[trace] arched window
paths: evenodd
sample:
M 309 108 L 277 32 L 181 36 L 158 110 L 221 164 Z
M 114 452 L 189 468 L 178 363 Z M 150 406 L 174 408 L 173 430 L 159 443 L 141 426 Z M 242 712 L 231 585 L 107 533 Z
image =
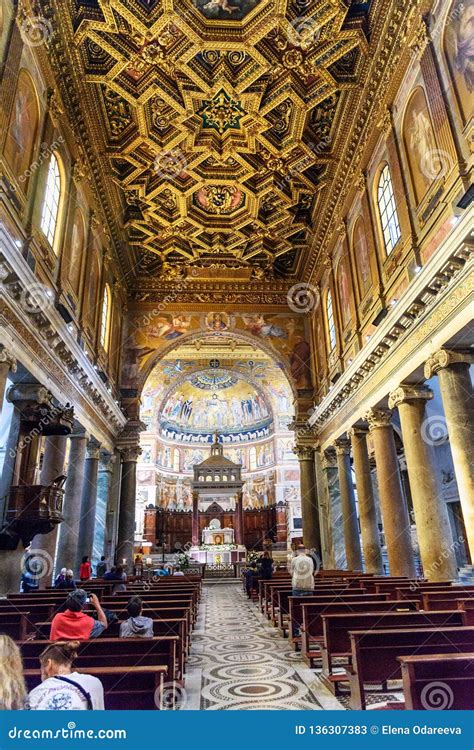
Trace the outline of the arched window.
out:
M 377 200 L 384 242 L 387 254 L 391 253 L 401 236 L 397 210 L 394 196 L 393 187 L 389 166 L 386 164 L 381 172 L 378 184 Z
M 111 302 L 111 297 L 109 285 L 106 283 L 104 290 L 102 305 L 100 328 L 100 343 L 104 350 L 108 352 L 110 322 Z
M 61 194 L 61 178 L 59 164 L 55 154 L 52 154 L 50 158 L 47 177 L 46 187 L 42 209 L 41 222 L 40 226 L 43 233 L 51 246 L 53 247 L 58 224 L 59 206 Z
M 327 294 L 326 303 L 327 326 L 330 346 L 330 352 L 335 348 L 337 342 L 336 335 L 336 331 L 335 324 L 331 291 L 329 290 Z

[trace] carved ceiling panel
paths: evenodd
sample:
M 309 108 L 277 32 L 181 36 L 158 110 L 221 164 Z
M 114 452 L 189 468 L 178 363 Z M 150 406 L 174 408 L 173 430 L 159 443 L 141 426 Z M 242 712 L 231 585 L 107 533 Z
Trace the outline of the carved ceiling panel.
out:
M 347 95 L 358 83 L 367 46 L 363 15 L 353 14 L 350 0 L 169 0 L 74 0 L 75 13 L 72 17 L 74 41 L 96 112 L 91 112 L 97 147 L 112 179 L 123 193 L 124 223 L 130 245 L 143 255 L 148 273 L 165 279 L 177 271 L 185 275 L 215 268 L 240 268 L 246 278 L 286 278 L 295 275 L 302 253 L 308 246 L 320 191 L 324 190 L 334 157 L 334 137 Z

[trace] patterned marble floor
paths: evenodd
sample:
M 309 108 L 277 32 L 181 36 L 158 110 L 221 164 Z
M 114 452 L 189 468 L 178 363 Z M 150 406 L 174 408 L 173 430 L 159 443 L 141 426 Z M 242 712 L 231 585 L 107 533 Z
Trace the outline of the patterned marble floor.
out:
M 323 686 L 313 671 L 309 669 L 301 658 L 259 612 L 258 606 L 249 602 L 239 584 L 213 582 L 204 585 L 202 602 L 197 626 L 193 634 L 192 644 L 186 679 L 186 696 L 182 710 L 299 710 L 344 709 L 343 705 Z

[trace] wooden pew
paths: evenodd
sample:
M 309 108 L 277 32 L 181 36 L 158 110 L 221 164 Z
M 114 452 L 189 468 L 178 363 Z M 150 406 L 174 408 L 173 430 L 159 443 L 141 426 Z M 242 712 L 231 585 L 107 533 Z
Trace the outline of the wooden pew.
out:
M 474 651 L 461 654 L 433 654 L 429 656 L 400 656 L 405 704 L 406 709 L 413 710 L 428 710 L 432 708 L 458 710 L 474 710 Z M 439 683 L 443 685 L 441 689 Z
M 104 688 L 105 709 L 110 710 L 155 710 L 161 708 L 160 697 L 164 683 L 168 681 L 166 665 L 146 665 L 132 668 L 119 666 L 107 667 L 90 667 L 76 670 L 99 678 Z M 41 682 L 41 674 L 39 668 L 30 670 L 25 670 L 24 674 L 28 690 L 31 690 Z
M 75 665 L 85 671 L 92 667 L 103 667 L 112 666 L 133 668 L 139 666 L 161 665 L 166 667 L 169 680 L 174 682 L 179 679 L 177 671 L 177 636 L 164 636 L 157 638 L 133 638 L 129 639 L 121 638 L 103 638 L 86 641 L 81 643 Z M 18 643 L 21 650 L 25 669 L 35 669 L 38 664 L 38 656 L 52 641 L 22 641 Z
M 422 608 L 426 610 L 437 609 L 437 610 L 448 609 L 452 609 L 456 607 L 456 601 L 462 596 L 464 601 L 470 599 L 474 600 L 474 588 L 470 591 L 464 592 L 461 594 L 457 590 L 452 592 L 448 590 L 441 592 L 423 592 L 422 597 Z
M 422 612 L 418 611 L 378 613 L 374 612 L 334 614 L 322 614 L 323 626 L 323 641 L 321 645 L 322 667 L 321 679 L 332 689 L 333 684 L 336 688 L 338 682 L 347 680 L 346 674 L 333 674 L 333 657 L 340 657 L 350 660 L 350 632 L 357 630 L 367 631 L 371 629 L 391 629 L 421 627 L 428 628 L 437 627 L 461 626 L 465 624 L 465 612 L 458 610 L 453 611 L 431 612 Z
M 10 636 L 14 640 L 22 640 L 26 638 L 29 628 L 29 611 L 23 612 L 13 611 L 13 612 L 0 613 L 0 633 Z
M 322 658 L 320 647 L 324 640 L 323 615 L 337 614 L 390 612 L 405 611 L 416 611 L 418 602 L 406 600 L 403 603 L 391 600 L 379 601 L 368 600 L 364 599 L 357 601 L 321 602 L 317 603 L 311 602 L 304 603 L 301 607 L 302 612 L 301 619 L 302 623 L 301 628 L 301 649 L 303 656 L 312 668 L 314 660 Z M 312 645 L 318 645 L 318 650 L 312 649 Z M 383 595 L 371 595 L 375 596 L 385 596 Z
M 302 623 L 302 605 L 305 604 L 323 602 L 355 602 L 362 601 L 366 602 L 387 600 L 387 594 L 369 594 L 361 592 L 355 589 L 341 591 L 323 594 L 319 592 L 315 595 L 310 595 L 302 597 L 293 597 L 291 591 L 289 597 L 284 593 L 281 594 L 282 604 L 281 602 L 282 623 L 281 627 L 284 637 L 287 629 L 290 635 L 290 641 L 299 643 L 299 639 L 295 640 L 291 633 L 301 629 Z M 288 621 L 285 626 L 285 617 Z
M 351 690 L 351 708 L 357 710 L 366 709 L 366 685 L 381 685 L 385 691 L 388 680 L 401 680 L 400 656 L 420 654 L 425 655 L 444 653 L 470 652 L 474 650 L 474 627 L 448 627 L 443 629 L 435 628 L 420 628 L 393 630 L 378 630 L 350 632 L 351 652 L 351 665 L 346 668 Z

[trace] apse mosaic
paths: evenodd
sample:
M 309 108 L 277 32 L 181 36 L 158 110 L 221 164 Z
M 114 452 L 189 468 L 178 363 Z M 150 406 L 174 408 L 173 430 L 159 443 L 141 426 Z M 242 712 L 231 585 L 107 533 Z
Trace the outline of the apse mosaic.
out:
M 192 382 L 186 382 L 170 396 L 162 408 L 160 415 L 161 428 L 169 430 L 175 429 L 181 432 L 196 431 L 201 433 L 216 430 L 224 433 L 237 431 L 243 433 L 252 428 L 266 428 L 271 418 L 271 414 L 263 396 L 244 382 L 230 378 L 223 390 L 218 388 L 214 390 L 211 384 L 206 390 L 201 383 L 197 388 Z

